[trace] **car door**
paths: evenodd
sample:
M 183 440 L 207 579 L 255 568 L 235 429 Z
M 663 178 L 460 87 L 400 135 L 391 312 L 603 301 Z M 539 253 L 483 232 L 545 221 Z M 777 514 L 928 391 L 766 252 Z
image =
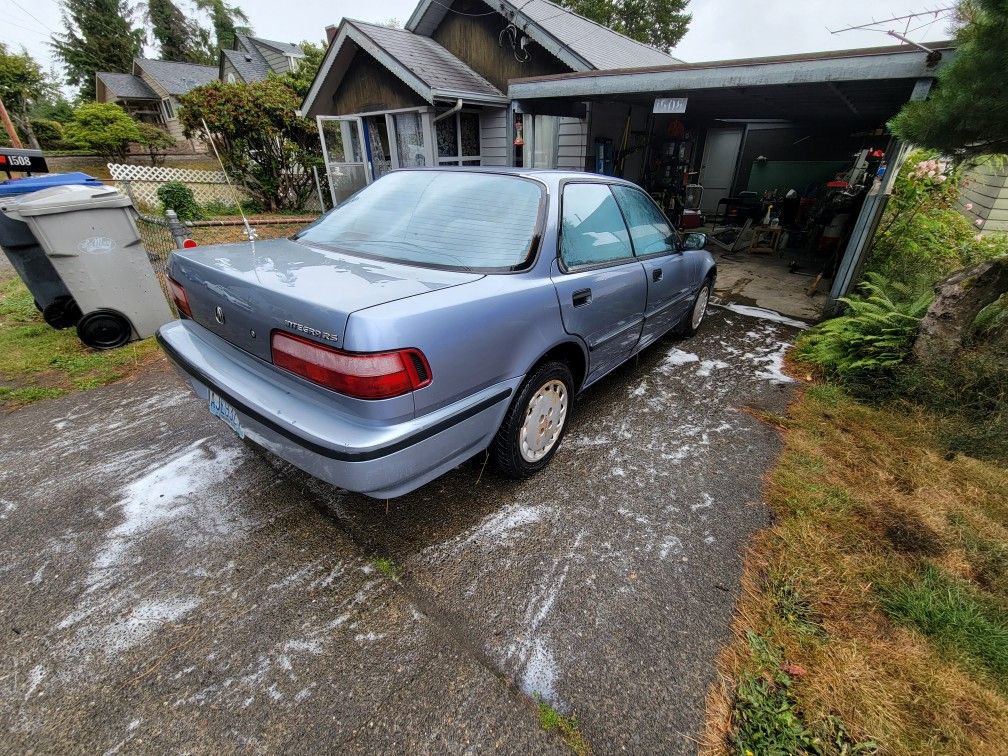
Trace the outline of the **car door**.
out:
M 678 237 L 663 213 L 646 193 L 639 189 L 623 185 L 613 185 L 613 192 L 626 220 L 635 254 L 644 267 L 648 291 L 640 347 L 653 342 L 678 323 L 690 301 L 692 281 L 692 271 L 690 262 L 683 253 Z
M 559 253 L 553 276 L 565 329 L 583 339 L 589 350 L 589 365 L 586 383 L 598 378 L 626 359 L 633 351 L 639 340 L 647 294 L 647 285 L 643 268 L 634 256 L 627 229 L 620 210 L 608 184 L 599 182 L 571 182 L 563 185 L 561 193 Z

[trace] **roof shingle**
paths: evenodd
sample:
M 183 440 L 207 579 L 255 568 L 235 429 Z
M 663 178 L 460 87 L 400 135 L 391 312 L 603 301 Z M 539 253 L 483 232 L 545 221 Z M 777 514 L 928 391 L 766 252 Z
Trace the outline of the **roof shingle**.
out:
M 170 61 L 163 61 L 138 58 L 133 62 L 161 85 L 171 95 L 183 95 L 195 88 L 217 80 L 219 71 L 217 66 L 207 66 Z
M 683 62 L 646 44 L 636 41 L 547 0 L 520 0 L 516 2 L 505 0 L 506 4 L 533 21 L 549 34 L 597 69 L 625 68 L 673 64 Z
M 470 94 L 504 98 L 503 93 L 459 59 L 432 39 L 403 30 L 347 19 L 346 23 L 355 27 L 422 81 L 436 93 Z
M 97 72 L 96 76 L 104 83 L 109 92 L 118 98 L 127 99 L 158 99 L 158 95 L 139 77 L 132 74 L 125 73 Z

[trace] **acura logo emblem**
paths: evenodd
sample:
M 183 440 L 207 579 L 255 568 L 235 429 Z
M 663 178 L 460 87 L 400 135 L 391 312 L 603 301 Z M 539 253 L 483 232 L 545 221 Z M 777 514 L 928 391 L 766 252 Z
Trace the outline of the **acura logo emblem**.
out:
M 215 318 L 218 323 L 222 325 L 225 323 L 225 317 L 224 312 L 221 306 L 217 306 L 215 312 Z

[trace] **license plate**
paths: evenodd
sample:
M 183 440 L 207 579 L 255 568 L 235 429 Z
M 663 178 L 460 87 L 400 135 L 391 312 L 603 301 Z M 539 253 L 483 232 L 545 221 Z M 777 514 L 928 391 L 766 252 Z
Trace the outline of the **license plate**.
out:
M 210 413 L 224 421 L 240 438 L 244 438 L 244 433 L 239 418 L 235 409 L 214 392 L 210 389 L 208 404 Z

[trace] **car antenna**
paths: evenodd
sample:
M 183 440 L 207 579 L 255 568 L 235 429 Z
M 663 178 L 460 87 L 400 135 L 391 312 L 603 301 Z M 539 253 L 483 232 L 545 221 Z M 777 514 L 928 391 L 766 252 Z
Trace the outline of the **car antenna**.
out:
M 241 201 L 233 184 L 230 179 L 217 149 L 205 118 L 200 118 L 209 142 L 231 192 L 242 219 L 247 237 L 250 242 L 256 238 L 255 232 L 251 227 L 241 205 Z

